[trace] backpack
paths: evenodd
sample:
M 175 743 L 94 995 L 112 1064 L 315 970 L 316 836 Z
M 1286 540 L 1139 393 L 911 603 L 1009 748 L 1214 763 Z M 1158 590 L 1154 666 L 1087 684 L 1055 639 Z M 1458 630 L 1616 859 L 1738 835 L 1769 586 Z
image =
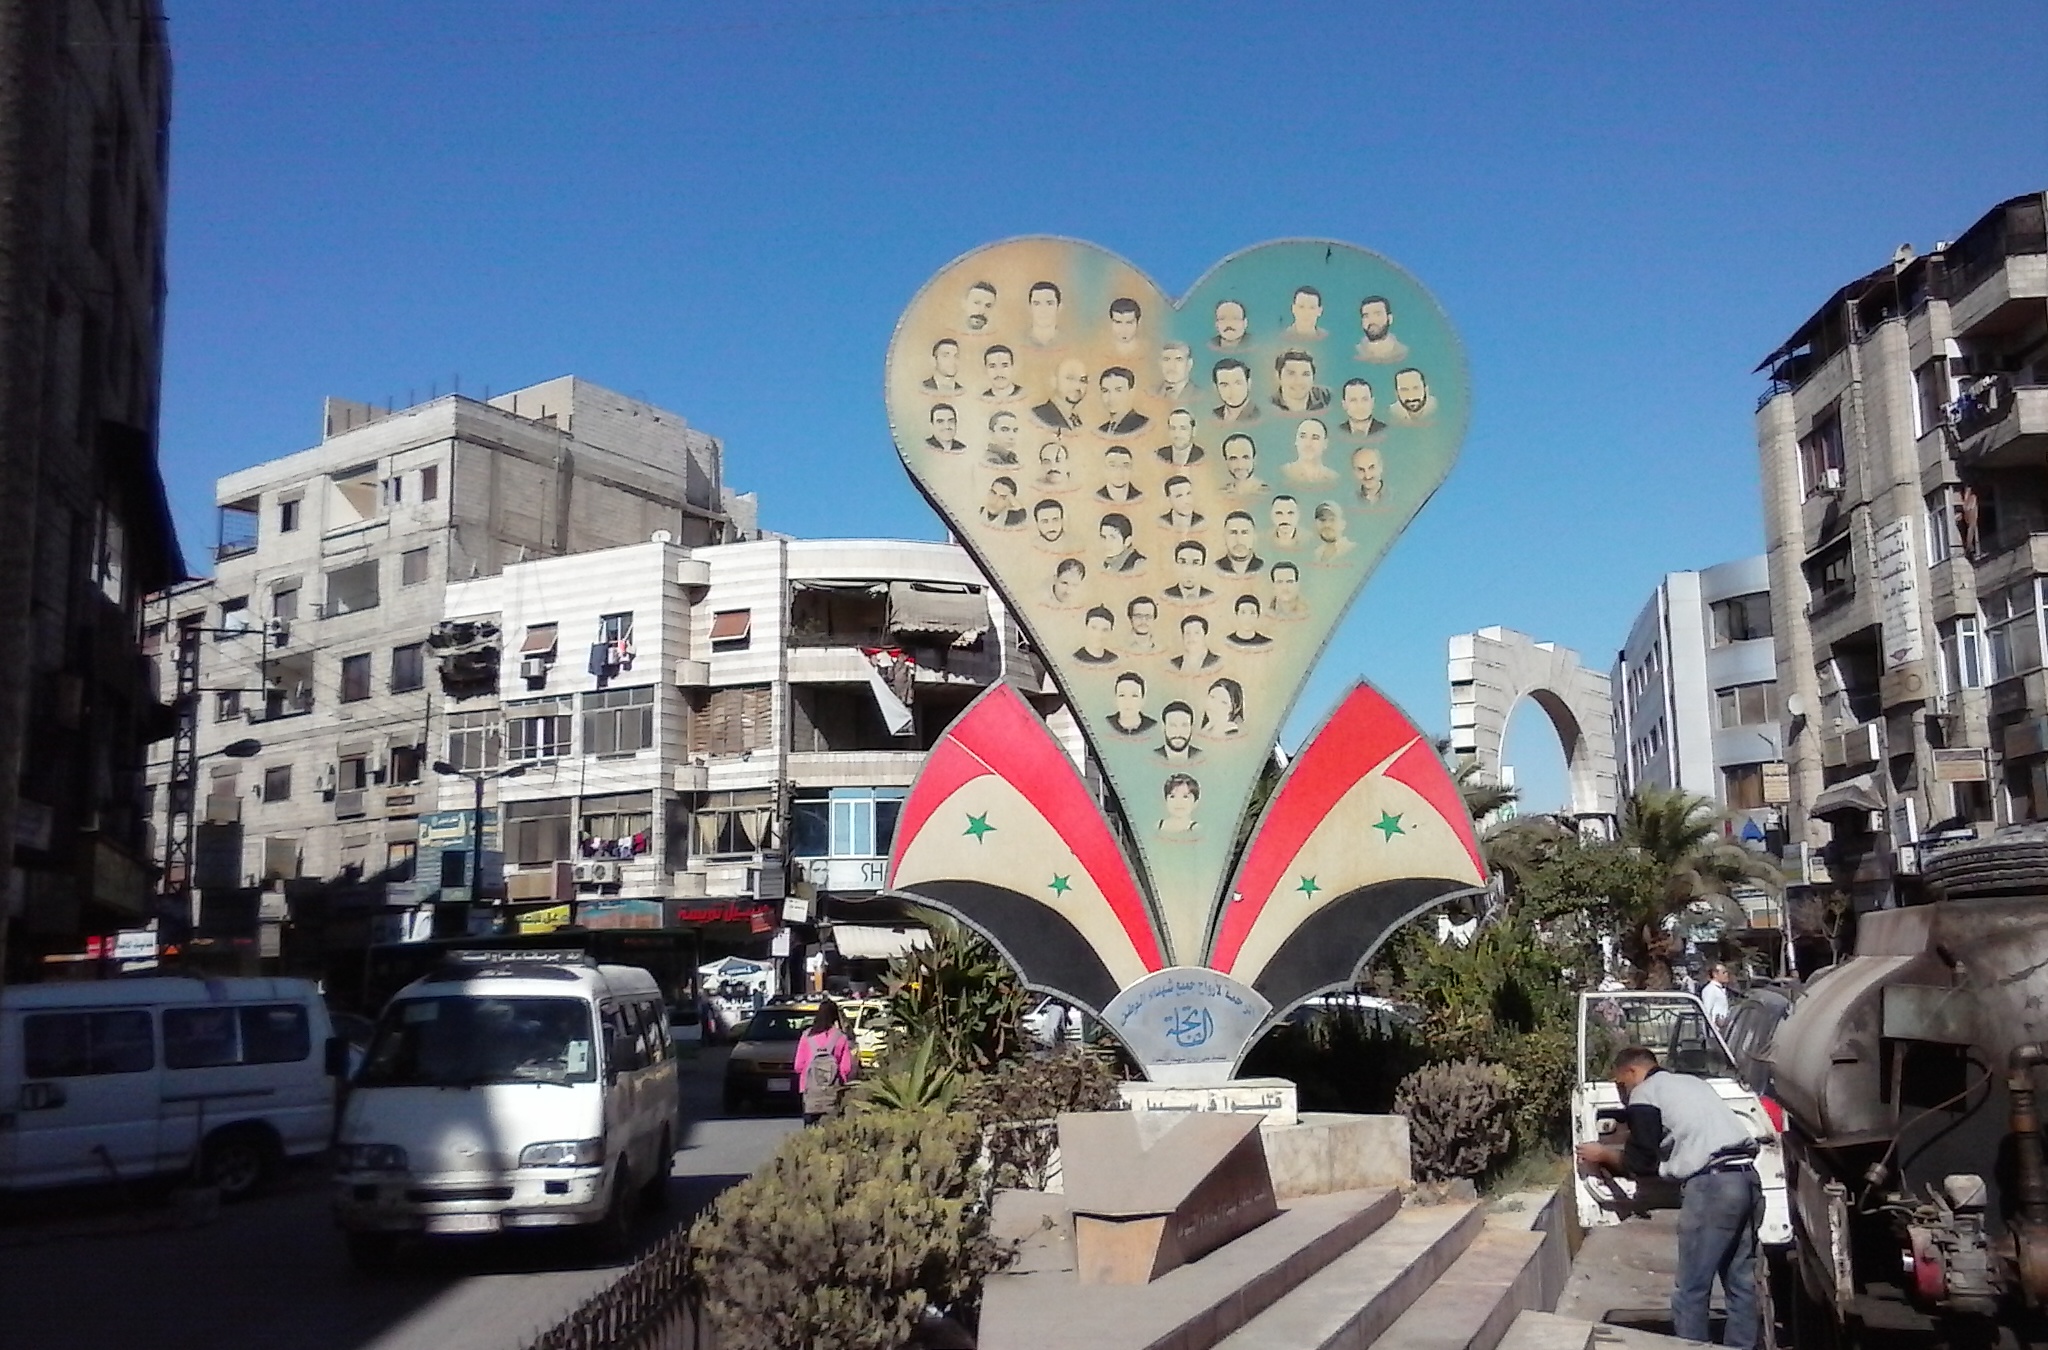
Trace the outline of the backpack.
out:
M 828 1114 L 837 1108 L 843 1085 L 840 1080 L 839 1067 L 833 1051 L 835 1046 L 831 1033 L 810 1037 L 812 1055 L 807 1064 L 801 1085 L 804 1113 L 812 1115 Z

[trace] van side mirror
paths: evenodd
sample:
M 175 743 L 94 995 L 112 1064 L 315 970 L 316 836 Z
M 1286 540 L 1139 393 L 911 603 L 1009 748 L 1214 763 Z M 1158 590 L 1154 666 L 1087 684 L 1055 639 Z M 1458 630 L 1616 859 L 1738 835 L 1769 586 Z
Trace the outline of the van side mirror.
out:
M 346 1039 L 340 1036 L 330 1036 L 326 1041 L 324 1047 L 324 1070 L 327 1076 L 339 1079 L 346 1079 L 349 1075 L 350 1046 Z

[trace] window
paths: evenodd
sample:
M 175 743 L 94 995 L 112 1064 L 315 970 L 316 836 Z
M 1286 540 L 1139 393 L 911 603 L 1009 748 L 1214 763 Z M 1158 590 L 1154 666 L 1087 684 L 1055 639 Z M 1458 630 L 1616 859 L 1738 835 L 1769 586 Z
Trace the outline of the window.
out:
M 1805 571 L 1810 593 L 1810 608 L 1817 612 L 1849 599 L 1854 593 L 1853 553 L 1848 539 L 1843 539 L 1840 543 L 1806 564 Z
M 1838 409 L 1831 409 L 1820 417 L 1811 431 L 1799 440 L 1799 446 L 1805 495 L 1809 497 L 1823 491 L 1840 491 L 1844 483 L 1845 462 L 1843 441 Z
M 1714 645 L 1718 646 L 1736 642 L 1766 639 L 1774 636 L 1769 592 L 1756 592 L 1715 602 L 1710 606 L 1713 625 Z
M 262 800 L 267 803 L 286 801 L 290 799 L 292 790 L 292 767 L 287 764 L 267 767 L 264 771 L 262 787 Z
M 1718 725 L 1723 728 L 1766 725 L 1777 722 L 1779 713 L 1776 685 L 1771 681 L 1724 688 L 1717 691 Z
M 290 533 L 298 530 L 300 523 L 302 499 L 296 497 L 280 500 L 278 504 L 278 525 L 280 533 Z
M 601 617 L 598 641 L 602 643 L 614 643 L 631 641 L 633 625 L 632 612 L 605 615 Z
M 153 1019 L 147 1011 L 133 1010 L 27 1015 L 23 1020 L 24 1076 L 33 1079 L 74 1077 L 151 1071 L 155 1064 Z
M 1914 372 L 1915 392 L 1915 437 L 1924 436 L 1946 422 L 1946 406 L 1951 399 L 1946 357 L 1935 357 L 1922 365 Z
M 583 694 L 583 753 L 590 755 L 632 752 L 652 746 L 654 687 L 650 685 L 627 689 L 617 689 Z
M 414 691 L 424 687 L 424 645 L 416 643 L 393 648 L 391 658 L 391 691 L 395 693 Z
M 1958 490 L 1954 485 L 1944 485 L 1925 496 L 1925 522 L 1927 541 L 1927 562 L 1931 567 L 1947 561 L 1958 547 L 1956 531 L 1956 502 Z
M 340 702 L 360 701 L 369 698 L 371 691 L 371 656 L 367 653 L 344 656 L 341 661 Z
M 1724 806 L 1730 811 L 1757 810 L 1764 808 L 1763 773 L 1761 764 L 1728 765 L 1723 768 Z
M 403 586 L 411 586 L 421 584 L 428 580 L 429 570 L 429 550 L 425 547 L 406 551 L 401 556 L 401 582 Z
M 651 845 L 652 798 L 649 792 L 585 798 L 582 805 L 581 843 L 583 856 L 630 857 L 646 851 Z
M 369 779 L 368 757 L 360 753 L 346 754 L 338 760 L 336 785 L 339 791 L 359 791 L 367 788 Z
M 736 755 L 772 746 L 774 730 L 772 691 L 766 684 L 693 690 L 689 695 L 688 754 L 713 756 Z
M 393 745 L 389 751 L 387 781 L 394 786 L 415 784 L 420 781 L 422 765 L 422 746 L 415 744 Z
M 378 563 L 375 559 L 363 562 L 326 573 L 326 616 L 330 617 L 363 611 L 379 605 Z
M 296 620 L 298 616 L 300 587 L 296 584 L 280 588 L 273 592 L 271 610 L 272 617 L 284 621 Z
M 1938 626 L 1943 676 L 1943 692 L 1951 694 L 1959 690 L 1980 688 L 1984 686 L 1986 660 L 1983 640 L 1978 619 L 1974 616 L 1961 616 Z
M 571 798 L 509 802 L 504 806 L 508 861 L 521 864 L 546 863 L 575 857 L 571 845 Z
M 106 600 L 118 605 L 125 603 L 126 544 L 125 527 L 119 515 L 103 503 L 96 511 L 92 579 Z
M 565 697 L 506 704 L 504 709 L 508 758 L 514 762 L 558 758 L 571 753 L 572 701 Z
M 388 841 L 386 848 L 387 855 L 384 874 L 387 880 L 403 881 L 412 879 L 415 867 L 417 846 L 414 840 Z
M 793 856 L 880 857 L 889 854 L 906 790 L 899 788 L 845 788 L 796 799 L 792 808 Z
M 438 466 L 430 465 L 422 468 L 420 473 L 421 489 L 420 495 L 422 501 L 432 501 L 438 499 Z
M 402 504 L 403 498 L 403 476 L 393 476 L 383 480 L 381 484 L 381 500 L 386 507 Z
M 217 723 L 232 721 L 241 716 L 241 691 L 228 689 L 215 691 L 214 719 Z
M 248 596 L 242 596 L 223 600 L 219 606 L 219 631 L 213 636 L 217 643 L 229 641 L 233 635 L 248 632 L 251 626 Z
M 773 847 L 774 796 L 772 788 L 708 794 L 706 803 L 692 814 L 693 852 L 699 856 L 731 856 L 759 852 Z
M 712 647 L 716 650 L 739 650 L 747 648 L 750 642 L 751 610 L 733 610 L 714 614 L 710 637 Z
M 447 719 L 446 759 L 450 765 L 458 769 L 497 768 L 500 756 L 500 728 L 497 713 L 480 711 L 450 714 Z
M 170 1069 L 208 1068 L 228 1065 L 299 1062 L 308 1058 L 312 1050 L 309 1024 L 304 1006 L 294 1004 L 233 1007 L 214 1006 L 167 1008 L 163 1013 L 165 1064 Z
M 2010 587 L 1980 597 L 1980 607 L 1990 658 L 1990 678 L 1994 681 L 2004 680 L 2041 667 L 2043 646 L 2037 597 L 2037 579 L 2029 577 Z

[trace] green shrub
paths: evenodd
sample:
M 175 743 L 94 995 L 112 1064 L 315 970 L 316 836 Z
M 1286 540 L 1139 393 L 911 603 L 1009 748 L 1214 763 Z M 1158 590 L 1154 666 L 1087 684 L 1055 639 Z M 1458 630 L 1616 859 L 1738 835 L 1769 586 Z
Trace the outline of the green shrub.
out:
M 993 945 L 953 923 L 934 921 L 931 946 L 912 951 L 891 963 L 888 978 L 887 1011 L 892 1038 L 905 1046 L 930 1038 L 942 1063 L 958 1073 L 980 1072 L 1007 1058 L 1021 1055 L 1028 1044 L 1022 1021 L 1028 998 L 1014 971 Z
M 1002 1063 L 995 1072 L 976 1078 L 959 1099 L 960 1108 L 975 1116 L 982 1128 L 987 1183 L 992 1189 L 1009 1188 L 1043 1189 L 1048 1183 L 1057 1142 L 1057 1128 L 1049 1122 L 1061 1113 L 1118 1109 L 1117 1075 L 1102 1057 L 1078 1050 L 1061 1051 Z
M 1479 1178 L 1508 1154 L 1512 1146 L 1512 1082 L 1503 1067 L 1470 1059 L 1423 1067 L 1404 1079 L 1396 1093 L 1394 1110 L 1409 1119 L 1412 1162 L 1417 1178 L 1426 1182 Z
M 971 1116 L 866 1109 L 790 1135 L 767 1166 L 722 1194 L 692 1228 L 692 1274 L 704 1292 L 705 1317 L 721 1350 L 785 1350 L 789 1347 L 833 1347 L 837 1350 L 900 1350 L 928 1307 L 944 1310 L 971 1323 L 981 1281 L 1007 1258 L 990 1234 L 971 1160 L 978 1151 L 979 1131 Z
M 901 1111 L 950 1110 L 967 1081 L 942 1058 L 933 1036 L 926 1035 L 911 1043 L 893 1042 L 874 1071 L 857 1081 L 847 1094 L 845 1105 L 850 1110 L 876 1109 Z
M 1247 1056 L 1241 1072 L 1246 1077 L 1281 1077 L 1296 1084 L 1302 1110 L 1382 1114 L 1392 1111 L 1395 1092 L 1403 1078 L 1431 1057 L 1411 1034 L 1385 1028 L 1378 1019 L 1350 1009 L 1333 1009 L 1301 1022 L 1284 1022 L 1264 1035 Z

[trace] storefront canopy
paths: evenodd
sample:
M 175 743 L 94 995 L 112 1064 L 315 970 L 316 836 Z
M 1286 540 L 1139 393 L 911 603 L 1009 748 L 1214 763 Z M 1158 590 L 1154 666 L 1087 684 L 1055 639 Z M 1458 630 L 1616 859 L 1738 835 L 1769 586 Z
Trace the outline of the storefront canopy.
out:
M 908 927 L 898 928 L 859 925 L 835 924 L 831 926 L 833 940 L 841 956 L 846 958 L 884 961 L 893 960 L 930 945 L 930 934 L 926 929 Z

